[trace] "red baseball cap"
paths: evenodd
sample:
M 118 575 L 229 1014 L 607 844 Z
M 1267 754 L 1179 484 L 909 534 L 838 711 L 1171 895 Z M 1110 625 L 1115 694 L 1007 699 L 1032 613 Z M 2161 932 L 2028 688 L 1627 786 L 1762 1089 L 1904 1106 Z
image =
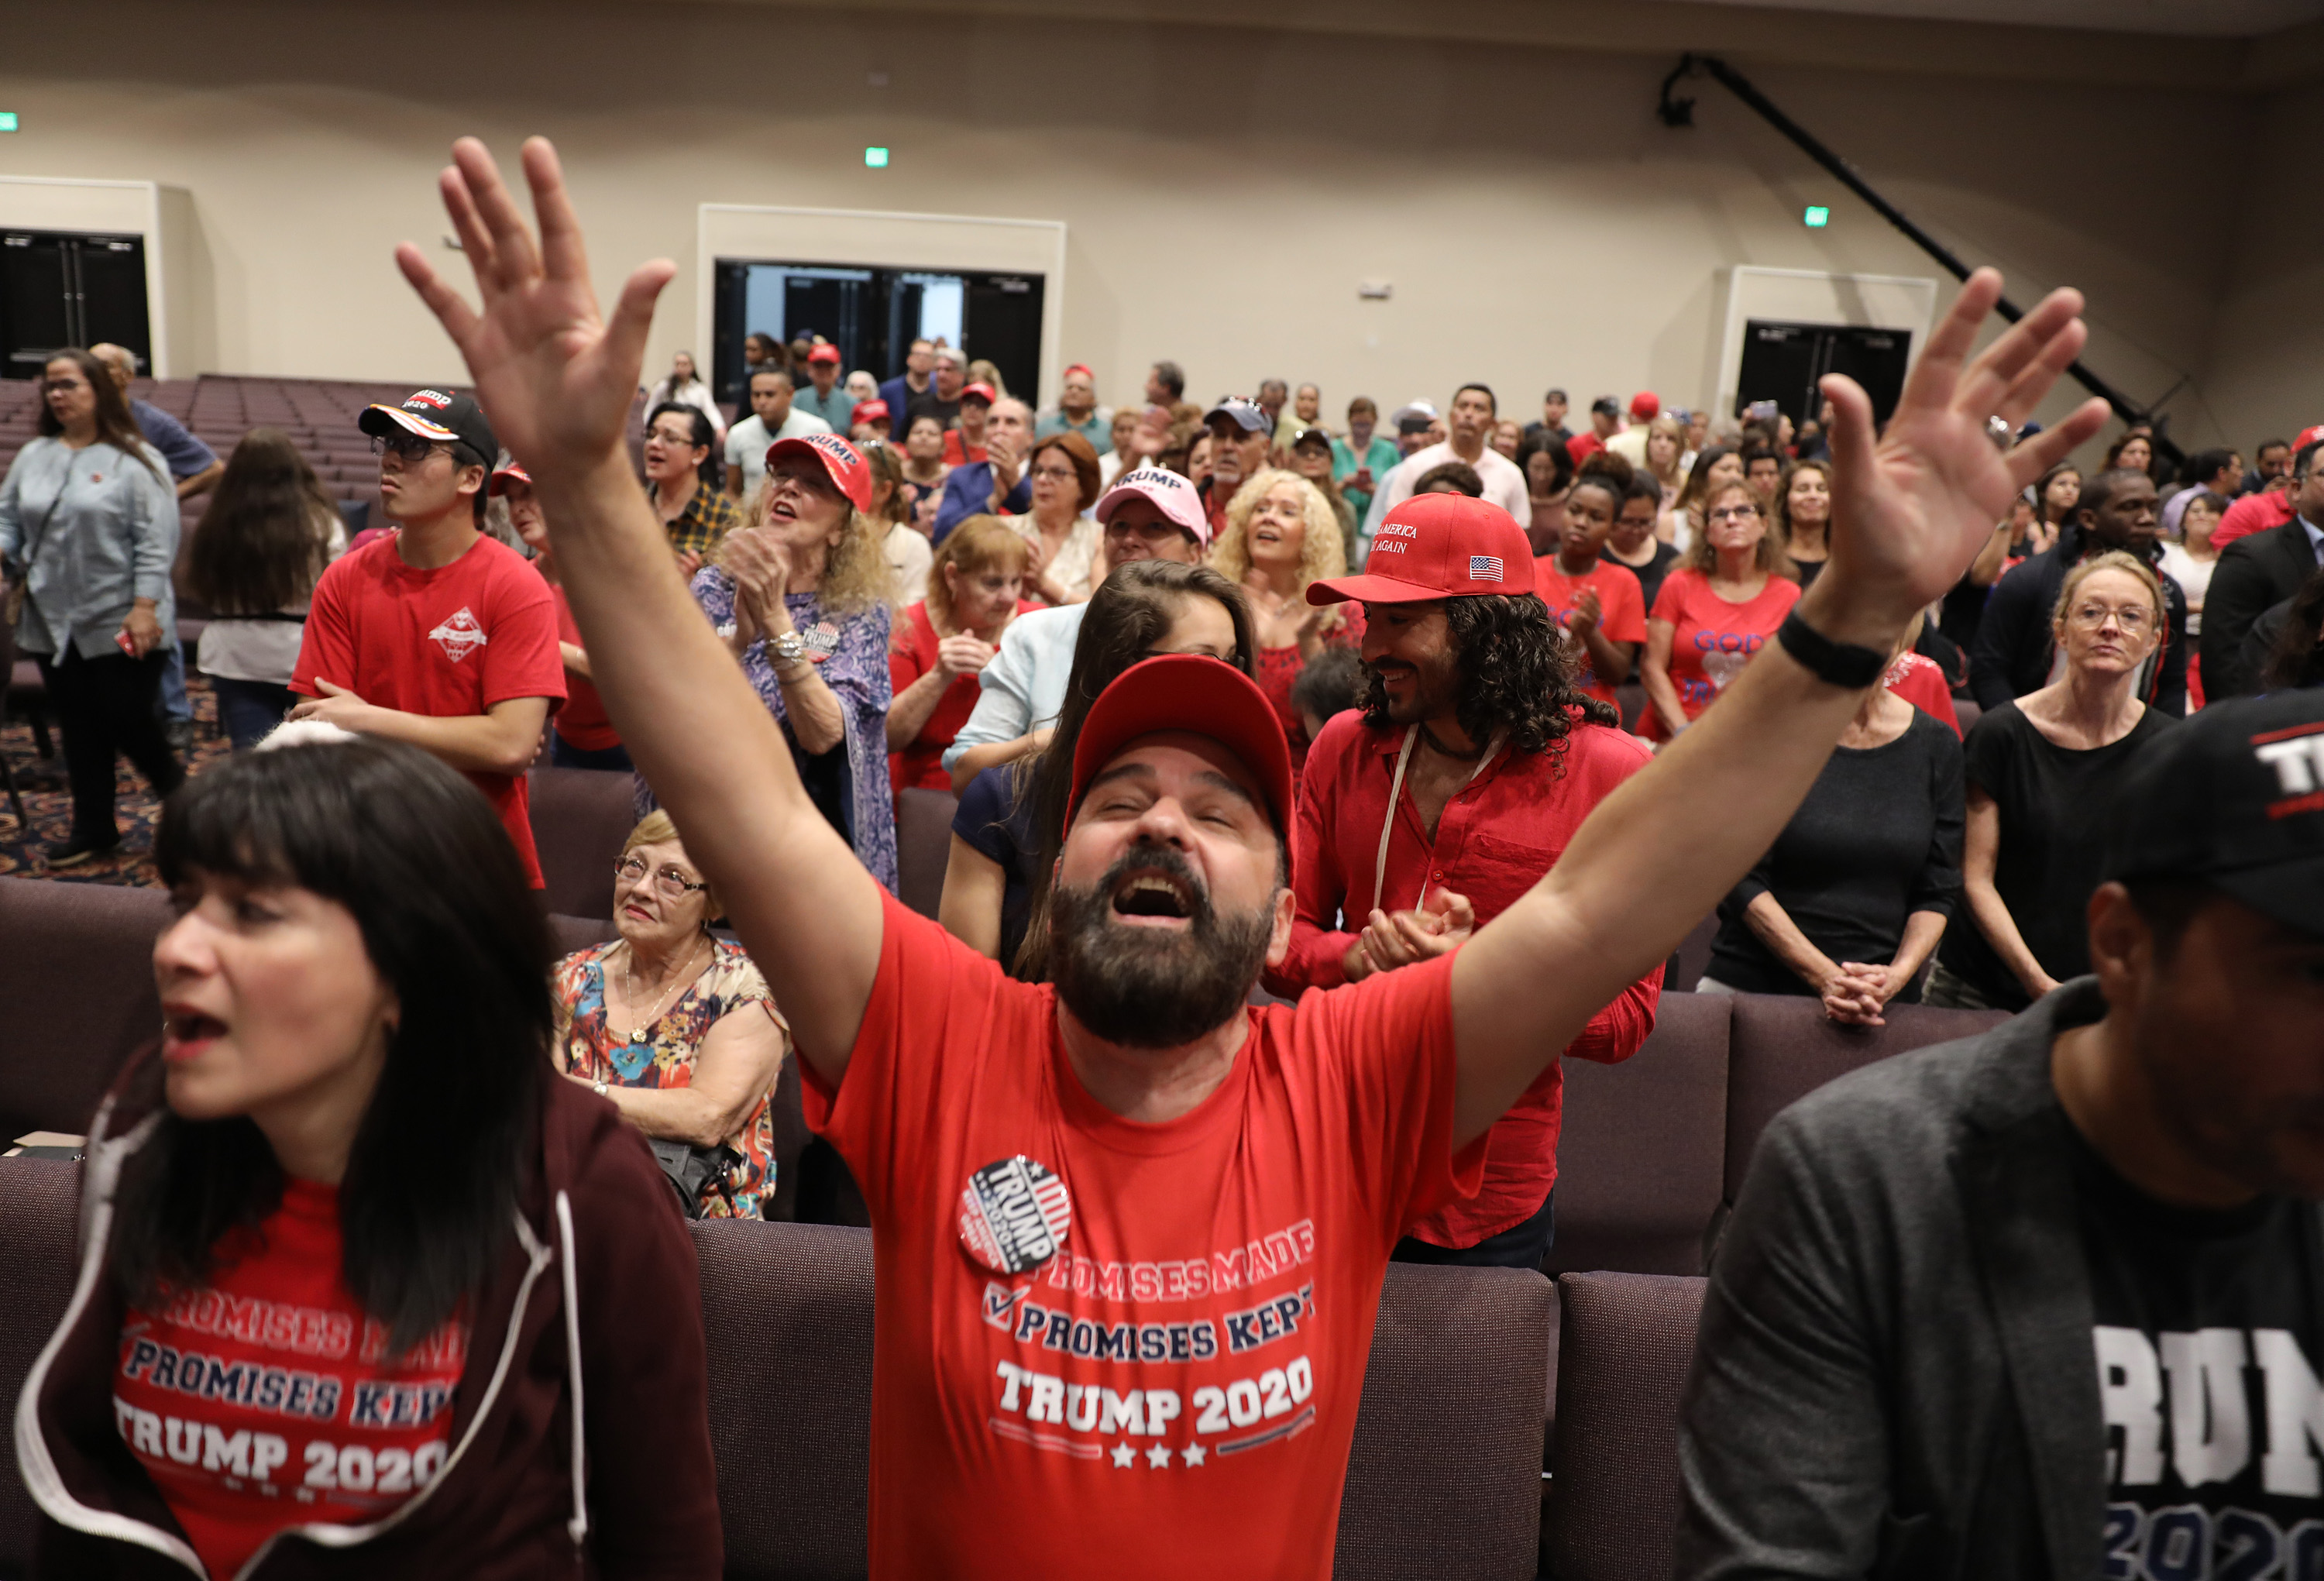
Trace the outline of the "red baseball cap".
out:
M 521 483 L 530 488 L 532 481 L 528 471 L 512 460 L 510 464 L 493 472 L 489 479 L 488 494 L 495 496 L 504 494 L 510 483 Z
M 1390 510 L 1374 538 L 1363 574 L 1311 584 L 1305 595 L 1312 605 L 1346 601 L 1397 603 L 1487 594 L 1519 595 L 1536 592 L 1531 546 L 1508 512 L 1485 501 L 1457 494 L 1434 493 L 1409 498 Z
M 872 400 L 860 402 L 853 409 L 850 419 L 851 425 L 876 420 L 888 419 L 890 415 L 888 404 L 882 400 Z
M 807 359 L 810 363 L 826 363 L 838 364 L 841 361 L 841 354 L 836 346 L 826 343 L 814 346 L 810 351 Z
M 990 384 L 980 381 L 968 383 L 963 389 L 959 399 L 964 401 L 971 399 L 980 400 L 990 406 L 997 399 L 995 391 Z
M 1090 782 L 1132 741 L 1158 732 L 1184 731 L 1213 740 L 1231 752 L 1260 781 L 1275 828 L 1286 840 L 1293 818 L 1294 789 L 1287 740 L 1280 719 L 1257 684 L 1235 666 L 1204 655 L 1168 655 L 1140 661 L 1107 685 L 1085 717 L 1074 748 L 1066 823 L 1069 829 Z
M 2296 454 L 2299 450 L 2318 440 L 2324 439 L 2324 425 L 2316 425 L 2303 429 L 2293 443 L 2292 448 Z
M 1093 379 L 1093 371 L 1086 364 L 1078 363 L 1068 366 L 1063 372 L 1063 377 L 1070 377 L 1077 373 L 1086 378 Z
M 1659 415 L 1661 405 L 1658 396 L 1651 391 L 1643 391 L 1634 395 L 1630 402 L 1629 410 L 1632 417 L 1650 421 Z
M 836 435 L 826 432 L 778 440 L 769 447 L 765 463 L 770 469 L 778 459 L 788 455 L 809 455 L 820 463 L 831 483 L 859 510 L 869 510 L 872 497 L 871 470 L 864 457 L 849 441 Z

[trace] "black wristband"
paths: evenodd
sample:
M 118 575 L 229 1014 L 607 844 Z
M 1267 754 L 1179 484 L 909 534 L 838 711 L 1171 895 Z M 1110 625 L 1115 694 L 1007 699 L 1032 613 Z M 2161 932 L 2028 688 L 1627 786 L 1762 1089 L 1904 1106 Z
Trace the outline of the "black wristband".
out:
M 1822 681 L 1849 690 L 1863 690 L 1878 681 L 1888 666 L 1889 656 L 1867 647 L 1833 641 L 1810 626 L 1794 609 L 1780 625 L 1776 638 L 1787 653 Z

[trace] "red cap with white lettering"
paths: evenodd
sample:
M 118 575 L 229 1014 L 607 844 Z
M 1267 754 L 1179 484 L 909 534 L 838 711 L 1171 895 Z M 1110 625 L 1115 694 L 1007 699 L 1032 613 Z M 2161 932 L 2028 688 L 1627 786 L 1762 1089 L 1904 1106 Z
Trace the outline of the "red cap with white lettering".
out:
M 1374 537 L 1363 574 L 1311 584 L 1306 601 L 1318 605 L 1351 601 L 1381 603 L 1417 602 L 1462 596 L 1532 593 L 1536 591 L 1532 549 L 1524 531 L 1506 510 L 1487 501 L 1451 492 L 1411 497 L 1390 510 Z

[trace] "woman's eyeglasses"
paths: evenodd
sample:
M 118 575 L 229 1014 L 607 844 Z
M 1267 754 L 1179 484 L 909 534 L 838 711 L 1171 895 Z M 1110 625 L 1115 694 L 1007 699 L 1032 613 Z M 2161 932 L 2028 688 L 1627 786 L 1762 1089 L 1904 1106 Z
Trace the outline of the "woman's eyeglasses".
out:
M 2094 603 L 2080 605 L 2071 611 L 2070 620 L 2079 628 L 2090 630 L 2100 630 L 2110 616 L 2124 632 L 2135 636 L 2142 634 L 2153 623 L 2153 617 L 2148 610 L 2136 606 L 2115 608 Z
M 689 879 L 682 871 L 672 866 L 665 865 L 654 873 L 656 891 L 666 900 L 676 902 L 682 899 L 687 893 L 706 888 L 706 883 Z M 633 886 L 647 875 L 648 868 L 643 860 L 633 855 L 618 859 L 615 869 L 617 878 L 625 886 Z

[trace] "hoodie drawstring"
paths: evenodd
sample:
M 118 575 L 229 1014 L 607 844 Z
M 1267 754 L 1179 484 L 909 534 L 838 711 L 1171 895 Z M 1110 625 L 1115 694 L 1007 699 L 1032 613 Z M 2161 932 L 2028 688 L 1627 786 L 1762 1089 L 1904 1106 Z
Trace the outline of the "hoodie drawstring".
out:
M 576 1550 L 584 1545 L 587 1533 L 585 1457 L 586 1425 L 573 1224 L 568 1194 L 560 1189 L 555 1200 L 562 1250 L 561 1271 L 571 1392 L 573 1514 L 567 1526 Z

